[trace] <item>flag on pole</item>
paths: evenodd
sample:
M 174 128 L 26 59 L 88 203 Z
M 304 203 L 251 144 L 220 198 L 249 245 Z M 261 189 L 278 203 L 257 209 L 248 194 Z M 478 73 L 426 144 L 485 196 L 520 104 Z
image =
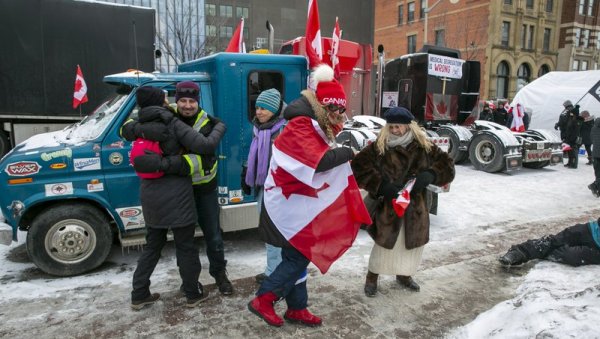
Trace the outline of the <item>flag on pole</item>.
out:
M 81 69 L 79 65 L 77 65 L 76 77 L 75 82 L 74 88 L 73 103 L 73 109 L 77 108 L 79 105 L 84 103 L 88 101 L 87 94 L 87 86 L 83 77 Z
M 518 103 L 509 108 L 509 113 L 512 113 L 512 120 L 510 128 L 511 131 L 520 132 L 524 132 L 525 128 L 523 119 L 524 115 L 524 110 L 521 104 Z
M 240 53 L 246 53 L 246 50 L 243 36 L 244 24 L 244 18 L 242 17 L 240 22 L 237 27 L 225 51 L 225 52 Z
M 339 25 L 338 18 L 337 16 L 334 28 L 332 37 L 331 50 L 331 65 L 334 70 L 334 76 L 338 81 L 340 77 L 340 68 L 338 54 L 341 37 L 341 31 Z
M 587 92 L 590 94 L 597 100 L 600 101 L 600 81 L 599 81 Z
M 291 119 L 273 144 L 270 168 L 264 187 L 264 206 L 272 222 L 284 238 L 295 248 L 317 266 L 322 273 L 326 272 L 329 268 L 353 243 L 362 224 L 371 224 L 371 220 L 362 199 L 360 192 L 349 163 L 344 163 L 324 172 L 316 172 L 316 168 L 323 155 L 330 149 L 325 134 L 316 120 L 304 116 Z
M 322 62 L 322 46 L 320 28 L 318 8 L 317 0 L 309 0 L 308 7 L 308 14 L 305 35 L 306 51 L 309 61 L 309 68 L 314 68 Z

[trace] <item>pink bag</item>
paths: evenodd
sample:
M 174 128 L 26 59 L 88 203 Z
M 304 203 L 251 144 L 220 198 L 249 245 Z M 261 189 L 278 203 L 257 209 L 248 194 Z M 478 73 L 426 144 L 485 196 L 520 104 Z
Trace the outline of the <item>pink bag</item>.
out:
M 152 153 L 156 153 L 162 157 L 163 153 L 160 147 L 159 142 L 145 139 L 141 138 L 137 138 L 132 144 L 132 148 L 130 154 L 129 160 L 131 165 L 133 166 L 135 158 L 139 156 L 148 154 Z M 160 171 L 149 173 L 142 173 L 136 171 L 136 173 L 140 178 L 145 179 L 155 179 L 164 176 L 164 172 Z

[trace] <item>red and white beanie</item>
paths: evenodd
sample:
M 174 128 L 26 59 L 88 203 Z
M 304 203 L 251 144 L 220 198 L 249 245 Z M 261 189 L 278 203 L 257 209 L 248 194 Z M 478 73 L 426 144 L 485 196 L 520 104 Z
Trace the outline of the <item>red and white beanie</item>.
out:
M 346 107 L 346 96 L 343 88 L 339 82 L 334 77 L 334 70 L 329 66 L 325 64 L 320 64 L 313 73 L 314 84 L 316 82 L 316 96 L 319 102 L 324 105 L 331 105 L 329 104 Z

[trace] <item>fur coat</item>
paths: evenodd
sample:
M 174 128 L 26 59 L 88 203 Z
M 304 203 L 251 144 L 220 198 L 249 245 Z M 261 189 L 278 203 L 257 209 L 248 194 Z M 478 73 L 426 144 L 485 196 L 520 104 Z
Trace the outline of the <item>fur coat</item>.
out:
M 378 193 L 382 181 L 386 180 L 402 187 L 410 178 L 414 177 L 424 170 L 431 170 L 437 175 L 433 185 L 444 185 L 454 180 L 455 172 L 453 160 L 447 154 L 434 145 L 429 154 L 420 145 L 415 139 L 405 148 L 399 146 L 392 148 L 388 148 L 382 157 L 378 152 L 375 143 L 370 144 L 358 153 L 351 164 L 354 174 L 359 186 L 364 189 L 373 197 L 378 197 Z M 377 244 L 388 249 L 392 249 L 398 237 L 401 227 L 405 226 L 406 248 L 411 249 L 425 245 L 429 240 L 429 231 L 430 221 L 425 197 L 426 189 L 422 193 L 411 196 L 411 201 L 403 217 L 398 217 L 393 208 L 391 201 L 383 201 L 375 216 L 369 233 Z

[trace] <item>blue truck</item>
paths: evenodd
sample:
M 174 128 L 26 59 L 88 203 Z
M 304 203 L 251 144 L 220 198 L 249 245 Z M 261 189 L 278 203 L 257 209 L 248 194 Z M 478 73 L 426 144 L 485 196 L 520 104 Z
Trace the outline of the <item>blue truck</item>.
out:
M 28 255 L 36 266 L 50 274 L 60 276 L 77 275 L 96 268 L 105 261 L 114 242 L 123 246 L 137 246 L 145 243 L 144 223 L 139 194 L 139 180 L 129 162 L 131 143 L 121 138 L 119 129 L 128 118 L 135 118 L 138 108 L 135 101 L 136 88 L 143 85 L 156 86 L 168 92 L 169 100 L 173 102 L 176 82 L 188 80 L 197 82 L 201 90 L 200 106 L 209 113 L 223 120 L 228 129 L 219 147 L 218 182 L 221 226 L 225 232 L 257 227 L 258 214 L 254 197 L 243 194 L 241 188 L 241 170 L 247 156 L 252 136 L 252 126 L 250 122 L 254 115 L 255 100 L 261 91 L 270 88 L 278 88 L 286 102 L 296 99 L 307 85 L 308 72 L 306 60 L 303 56 L 280 55 L 218 53 L 213 55 L 179 65 L 176 73 L 166 74 L 132 71 L 105 76 L 104 82 L 115 86 L 115 94 L 82 120 L 60 131 L 36 135 L 18 145 L 0 161 L 0 207 L 10 229 L 0 229 L 1 238 L 16 242 L 18 229 L 27 232 L 26 246 Z

